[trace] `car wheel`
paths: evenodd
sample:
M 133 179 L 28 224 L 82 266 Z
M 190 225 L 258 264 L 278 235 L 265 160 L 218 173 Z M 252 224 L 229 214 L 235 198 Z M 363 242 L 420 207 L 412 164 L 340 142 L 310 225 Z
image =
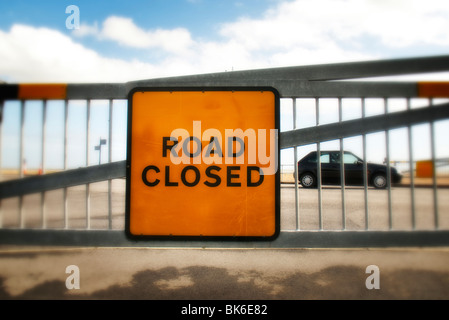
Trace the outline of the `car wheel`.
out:
M 383 174 L 376 174 L 373 178 L 373 184 L 375 188 L 380 189 L 385 189 L 387 186 L 387 180 L 385 175 Z
M 312 188 L 316 186 L 316 178 L 313 174 L 309 173 L 304 173 L 306 174 L 301 175 L 300 179 L 301 185 L 305 188 Z

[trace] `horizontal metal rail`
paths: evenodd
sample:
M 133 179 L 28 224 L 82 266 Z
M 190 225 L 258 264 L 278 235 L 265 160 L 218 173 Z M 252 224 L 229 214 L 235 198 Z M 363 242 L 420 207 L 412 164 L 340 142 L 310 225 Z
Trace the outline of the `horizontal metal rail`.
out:
M 148 81 L 139 83 L 138 87 L 205 87 L 209 86 L 220 87 L 234 86 L 263 87 L 274 87 L 279 91 L 280 97 L 285 98 L 300 97 L 305 98 L 324 97 L 339 97 L 343 98 L 364 97 L 438 97 L 440 95 L 430 95 L 420 89 L 420 87 L 428 82 L 384 82 L 368 81 L 364 82 L 344 81 L 322 81 L 294 80 L 277 79 L 273 80 L 261 79 L 238 79 L 234 81 L 219 79 L 210 82 L 203 80 L 182 81 L 175 78 L 171 81 L 165 80 L 160 80 Z M 127 99 L 128 91 L 134 88 L 128 84 L 68 84 L 62 97 L 59 92 L 55 94 L 51 92 L 43 93 L 39 95 L 18 95 L 18 85 L 14 84 L 0 84 L 0 100 L 15 100 L 19 99 L 38 100 L 64 100 L 115 99 Z M 46 85 L 36 84 L 37 88 Z M 443 96 L 448 97 L 447 93 Z
M 119 161 L 105 164 L 86 167 L 77 169 L 73 169 L 54 173 L 46 174 L 5 181 L 0 183 L 0 199 L 18 196 L 52 190 L 98 182 L 113 179 L 122 178 L 126 177 L 126 161 Z
M 414 109 L 358 119 L 345 121 L 308 128 L 302 129 L 298 129 L 280 133 L 280 147 L 281 149 L 331 140 L 393 129 L 429 122 L 446 119 L 449 118 L 449 103 L 423 108 Z
M 302 129 L 297 129 L 280 133 L 280 149 L 285 149 L 320 142 L 376 132 L 394 129 L 438 120 L 449 119 L 449 103 L 444 104 L 368 117 L 352 120 L 344 121 Z M 105 164 L 63 171 L 39 176 L 35 176 L 1 182 L 0 185 L 0 199 L 51 190 L 113 179 L 122 178 L 126 177 L 126 161 L 120 161 Z
M 203 241 L 178 241 L 174 240 L 170 241 L 153 240 L 139 241 L 128 239 L 123 231 L 117 230 L 52 230 L 30 229 L 26 230 L 10 229 L 2 229 L 0 233 L 0 244 L 49 246 L 53 245 L 66 246 L 81 246 L 85 247 L 100 246 L 154 247 L 159 248 L 169 247 L 192 248 L 312 248 L 320 248 L 324 247 L 335 248 L 389 247 L 447 246 L 449 242 L 449 231 L 416 231 L 412 232 L 406 231 L 313 231 L 291 232 L 281 232 L 278 238 L 273 241 L 215 241 L 211 240 Z
M 130 82 L 129 84 L 135 87 L 145 84 L 166 83 L 166 84 L 179 83 L 189 84 L 193 81 L 213 82 L 226 80 L 236 82 L 243 80 L 247 80 L 262 79 L 270 81 L 279 79 L 292 81 L 293 80 L 338 80 L 364 78 L 379 77 L 395 75 L 405 75 L 429 72 L 449 71 L 449 55 L 440 56 L 400 59 L 394 59 L 328 64 L 273 68 L 205 74 L 189 76 L 174 77 Z
M 369 78 L 449 71 L 449 55 L 442 56 L 357 62 L 261 69 L 172 77 L 133 81 L 127 83 L 55 84 L 0 84 L 0 100 L 31 99 L 83 99 L 126 99 L 129 91 L 136 87 L 147 86 L 155 87 L 178 86 L 271 86 L 276 88 L 282 97 L 362 97 L 376 96 L 381 97 L 413 97 L 420 96 L 419 83 L 413 82 L 366 82 L 332 81 L 328 80 L 344 80 L 362 78 Z

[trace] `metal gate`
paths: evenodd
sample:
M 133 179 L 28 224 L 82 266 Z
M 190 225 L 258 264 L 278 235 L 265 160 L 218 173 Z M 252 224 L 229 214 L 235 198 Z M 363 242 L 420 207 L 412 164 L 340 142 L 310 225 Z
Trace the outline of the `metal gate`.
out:
M 447 141 L 449 125 L 449 83 L 376 79 L 382 77 L 436 73 L 449 70 L 449 56 L 432 57 L 240 71 L 139 81 L 117 84 L 0 84 L 0 152 L 0 244 L 29 245 L 188 247 L 343 247 L 434 246 L 449 244 L 449 184 L 449 145 Z M 280 136 L 282 185 L 281 190 L 281 234 L 275 241 L 234 242 L 229 241 L 132 241 L 126 238 L 124 230 L 126 159 L 126 112 L 128 92 L 136 87 L 165 87 L 170 86 L 208 87 L 267 86 L 277 88 L 281 97 L 281 131 Z M 302 186 L 298 178 L 298 160 L 313 150 L 321 154 L 330 150 L 342 154 L 349 150 L 359 157 L 364 181 L 358 186 L 349 186 L 344 161 L 337 164 L 339 183 L 329 186 L 323 179 L 324 162 L 317 156 L 317 186 L 311 190 Z M 380 158 L 386 168 L 386 189 L 373 189 L 368 175 L 369 163 Z M 393 184 L 391 167 L 397 167 L 403 177 L 401 184 Z

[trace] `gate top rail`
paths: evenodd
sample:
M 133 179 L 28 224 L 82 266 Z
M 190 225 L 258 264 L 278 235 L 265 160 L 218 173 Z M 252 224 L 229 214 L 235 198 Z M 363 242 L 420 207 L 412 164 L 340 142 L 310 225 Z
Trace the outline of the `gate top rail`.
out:
M 378 60 L 358 62 L 272 68 L 203 74 L 133 81 L 125 83 L 68 83 L 0 84 L 0 101 L 9 100 L 52 100 L 101 99 L 127 99 L 128 92 L 135 87 L 146 86 L 160 87 L 165 86 L 239 86 L 271 86 L 276 87 L 282 97 L 325 97 L 330 96 L 349 97 L 369 96 L 388 97 L 434 97 L 447 96 L 449 84 L 433 82 L 387 82 L 365 81 L 361 82 L 341 81 L 329 81 L 404 75 L 449 71 L 449 54 L 444 56 L 424 57 L 402 59 Z
M 135 85 L 162 83 L 200 81 L 212 81 L 221 80 L 236 81 L 256 79 L 277 80 L 281 79 L 286 80 L 298 80 L 317 81 L 340 80 L 379 77 L 395 75 L 405 75 L 434 72 L 449 71 L 449 55 L 443 55 L 441 56 L 421 57 L 409 58 L 365 61 L 324 64 L 305 66 L 282 67 L 215 73 L 183 76 L 128 82 Z
M 375 82 L 357 82 L 349 81 L 345 82 L 292 80 L 255 80 L 228 81 L 218 80 L 210 83 L 198 80 L 186 82 L 147 82 L 141 86 L 163 87 L 170 86 L 174 87 L 178 86 L 201 87 L 210 85 L 219 87 L 234 86 L 247 86 L 252 87 L 261 86 L 265 87 L 269 86 L 277 89 L 281 98 L 288 98 L 301 97 L 306 98 L 325 97 L 339 97 L 343 98 L 362 97 L 383 97 L 433 98 L 448 97 L 449 87 L 449 82 Z M 64 100 L 113 99 L 127 99 L 127 93 L 134 87 L 127 84 L 27 84 L 0 84 L 0 102 L 7 100 Z M 29 93 L 20 93 L 21 86 L 34 87 Z

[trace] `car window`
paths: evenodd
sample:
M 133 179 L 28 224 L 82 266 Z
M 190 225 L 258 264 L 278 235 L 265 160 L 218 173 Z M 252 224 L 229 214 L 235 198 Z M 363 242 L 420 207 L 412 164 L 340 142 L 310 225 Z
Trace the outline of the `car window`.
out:
M 340 153 L 338 152 L 334 152 L 330 154 L 330 159 L 331 157 L 330 162 L 333 163 L 340 163 Z
M 356 164 L 359 159 L 356 157 L 354 155 L 345 153 L 343 159 L 344 163 L 347 164 Z
M 330 157 L 329 153 L 322 153 L 320 158 L 320 162 L 323 163 L 330 163 Z M 311 155 L 306 158 L 306 162 L 311 163 L 317 163 L 316 154 L 312 154 L 314 155 Z
M 320 162 L 323 164 L 324 163 L 330 163 L 330 157 L 328 153 L 324 154 L 322 154 L 320 158 Z

